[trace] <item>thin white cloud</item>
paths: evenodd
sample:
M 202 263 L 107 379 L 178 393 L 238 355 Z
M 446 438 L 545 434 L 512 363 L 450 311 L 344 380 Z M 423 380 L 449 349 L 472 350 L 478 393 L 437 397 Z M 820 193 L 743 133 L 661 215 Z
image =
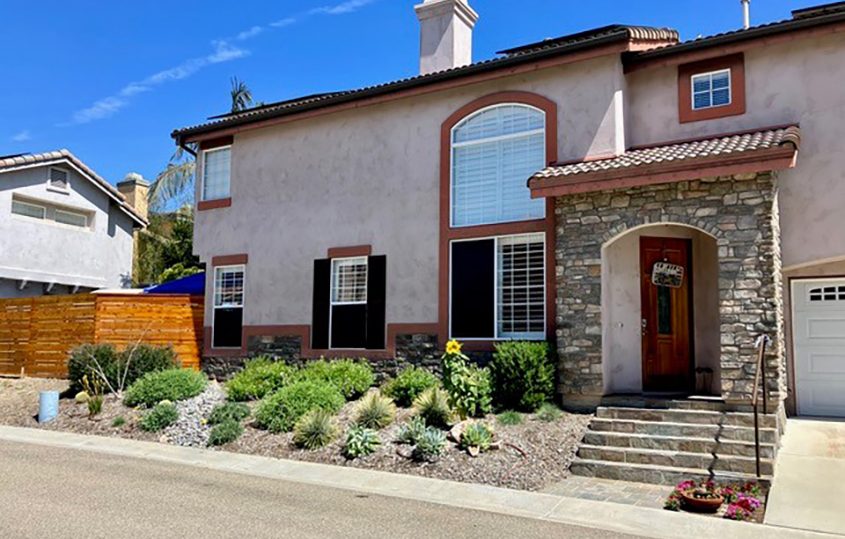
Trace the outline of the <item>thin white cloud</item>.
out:
M 241 40 L 246 40 L 255 37 L 263 32 L 264 28 L 261 26 L 256 25 L 247 30 L 240 32 L 236 37 L 236 39 Z
M 29 130 L 24 130 L 17 133 L 10 138 L 14 142 L 25 142 L 31 140 L 32 138 L 31 134 Z
M 269 26 L 276 28 L 281 28 L 289 26 L 294 24 L 298 22 L 298 19 L 295 17 L 287 17 L 276 21 L 269 24 Z
M 250 54 L 248 50 L 232 45 L 231 40 L 244 41 L 254 38 L 271 28 L 282 28 L 296 24 L 313 15 L 328 15 L 332 16 L 352 13 L 378 0 L 346 0 L 336 4 L 315 8 L 295 16 L 286 17 L 270 23 L 266 26 L 256 25 L 240 32 L 233 37 L 212 41 L 214 51 L 206 56 L 189 59 L 173 67 L 155 73 L 142 80 L 128 83 L 116 94 L 98 100 L 88 107 L 74 112 L 71 121 L 58 125 L 63 126 L 88 123 L 110 117 L 129 105 L 131 98 L 139 94 L 151 91 L 155 88 L 166 83 L 187 78 L 208 66 L 240 59 Z
M 311 10 L 310 13 L 314 14 L 339 15 L 351 13 L 356 11 L 374 2 L 376 0 L 347 0 L 335 5 L 319 7 Z
M 131 97 L 141 93 L 152 91 L 154 88 L 169 82 L 188 78 L 200 70 L 208 66 L 238 59 L 248 55 L 249 51 L 232 45 L 225 40 L 213 41 L 214 51 L 206 56 L 189 59 L 176 66 L 157 72 L 140 81 L 132 82 L 124 86 L 117 94 L 100 99 L 90 106 L 73 113 L 70 125 L 88 123 L 110 117 L 128 105 Z

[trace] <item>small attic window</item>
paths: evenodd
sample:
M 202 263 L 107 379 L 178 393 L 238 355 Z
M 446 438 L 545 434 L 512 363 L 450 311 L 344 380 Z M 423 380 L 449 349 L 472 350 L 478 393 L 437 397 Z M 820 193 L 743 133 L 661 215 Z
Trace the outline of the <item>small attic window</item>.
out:
M 683 123 L 714 119 L 744 114 L 746 109 L 745 88 L 744 55 L 740 53 L 686 64 L 678 65 L 678 92 L 679 122 Z
M 48 186 L 53 189 L 65 192 L 69 190 L 69 181 L 68 172 L 65 170 L 51 167 L 49 170 Z
M 708 108 L 726 106 L 731 104 L 731 82 L 730 69 L 723 70 L 715 71 L 693 75 L 691 78 L 692 106 L 693 110 L 699 110 Z

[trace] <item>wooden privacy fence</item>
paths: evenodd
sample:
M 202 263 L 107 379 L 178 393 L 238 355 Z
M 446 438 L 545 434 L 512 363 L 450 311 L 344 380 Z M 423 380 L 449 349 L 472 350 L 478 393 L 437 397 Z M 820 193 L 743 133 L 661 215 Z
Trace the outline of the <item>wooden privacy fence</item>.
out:
M 204 304 L 202 296 L 174 295 L 113 295 L 80 294 L 65 296 L 50 296 L 14 299 L 0 299 L 0 375 L 23 375 L 37 377 L 66 377 L 68 355 L 73 348 L 86 343 L 110 343 L 121 349 L 127 345 L 139 342 L 157 346 L 172 345 L 184 367 L 198 368 L 202 342 Z

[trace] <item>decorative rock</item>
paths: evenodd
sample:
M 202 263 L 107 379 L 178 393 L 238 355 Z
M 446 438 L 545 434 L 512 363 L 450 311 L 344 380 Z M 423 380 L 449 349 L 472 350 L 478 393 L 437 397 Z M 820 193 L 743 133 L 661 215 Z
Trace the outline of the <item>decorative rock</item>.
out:
M 472 457 L 477 457 L 480 453 L 480 448 L 477 446 L 471 446 L 467 448 L 467 450 L 468 454 Z
M 85 391 L 80 391 L 75 395 L 74 399 L 76 403 L 80 404 L 84 404 L 88 402 L 90 398 L 89 394 Z
M 172 424 L 165 429 L 163 438 L 166 438 L 169 443 L 182 446 L 199 447 L 206 447 L 211 428 L 207 424 L 207 419 L 214 407 L 225 401 L 225 394 L 217 382 L 211 382 L 204 391 L 195 397 L 175 403 L 180 417 Z

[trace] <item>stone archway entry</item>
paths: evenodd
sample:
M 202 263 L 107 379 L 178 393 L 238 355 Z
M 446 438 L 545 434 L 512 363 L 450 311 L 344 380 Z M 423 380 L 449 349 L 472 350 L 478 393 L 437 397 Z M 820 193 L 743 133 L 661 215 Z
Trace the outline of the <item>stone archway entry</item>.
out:
M 642 326 L 642 383 L 644 392 L 671 392 L 686 393 L 692 390 L 693 371 L 692 342 L 692 289 L 690 285 L 692 278 L 692 250 L 691 241 L 687 239 L 643 236 L 640 241 L 641 308 Z

